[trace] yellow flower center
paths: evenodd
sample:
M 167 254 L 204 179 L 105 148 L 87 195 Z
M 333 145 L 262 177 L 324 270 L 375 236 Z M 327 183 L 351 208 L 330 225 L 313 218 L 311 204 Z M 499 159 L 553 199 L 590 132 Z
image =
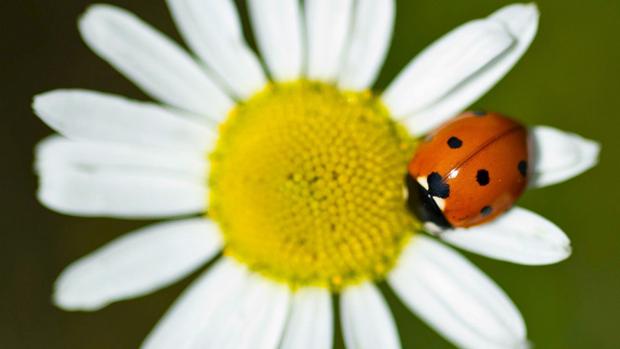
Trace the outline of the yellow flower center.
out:
M 313 285 L 327 287 L 336 291 L 343 286 L 367 280 L 381 279 L 394 264 L 404 244 L 418 224 L 406 208 L 403 191 L 406 166 L 412 155 L 416 142 L 393 121 L 379 99 L 368 93 L 342 92 L 332 85 L 303 81 L 271 85 L 235 108 L 221 126 L 219 142 L 211 156 L 209 217 L 219 224 L 225 240 L 225 253 L 267 277 L 287 283 L 293 287 Z

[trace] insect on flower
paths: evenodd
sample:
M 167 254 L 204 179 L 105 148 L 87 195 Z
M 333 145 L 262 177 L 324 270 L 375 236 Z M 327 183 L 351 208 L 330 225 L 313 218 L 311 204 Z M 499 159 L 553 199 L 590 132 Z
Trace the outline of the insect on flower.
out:
M 514 120 L 496 113 L 474 112 L 467 112 L 440 127 L 426 138 L 409 164 L 406 182 L 408 190 L 408 205 L 411 211 L 423 221 L 428 229 L 434 231 L 456 227 L 470 227 L 490 221 L 508 210 L 522 194 L 527 185 L 528 177 L 528 165 L 531 161 L 532 153 L 528 133 L 525 126 Z

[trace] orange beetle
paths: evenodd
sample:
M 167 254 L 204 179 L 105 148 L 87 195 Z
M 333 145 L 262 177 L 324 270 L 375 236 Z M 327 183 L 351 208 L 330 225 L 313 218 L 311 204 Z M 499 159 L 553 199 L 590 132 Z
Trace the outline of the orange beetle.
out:
M 419 147 L 408 167 L 406 182 L 408 193 L 407 203 L 410 210 L 426 223 L 427 228 L 434 231 L 458 227 L 469 227 L 489 221 L 509 209 L 524 191 L 529 176 L 530 148 L 527 129 L 521 124 L 497 113 L 467 112 L 446 123 L 429 136 Z

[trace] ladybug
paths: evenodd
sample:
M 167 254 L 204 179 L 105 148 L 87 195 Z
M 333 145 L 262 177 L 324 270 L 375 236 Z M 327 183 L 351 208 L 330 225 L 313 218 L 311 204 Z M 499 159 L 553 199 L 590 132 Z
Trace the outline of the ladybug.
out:
M 407 206 L 425 225 L 431 231 L 438 232 L 445 229 L 470 227 L 490 221 L 510 208 L 523 192 L 527 185 L 529 173 L 528 168 L 531 147 L 526 127 L 512 119 L 497 113 L 475 112 L 467 112 L 444 124 L 425 139 L 408 165 L 406 178 L 407 194 Z

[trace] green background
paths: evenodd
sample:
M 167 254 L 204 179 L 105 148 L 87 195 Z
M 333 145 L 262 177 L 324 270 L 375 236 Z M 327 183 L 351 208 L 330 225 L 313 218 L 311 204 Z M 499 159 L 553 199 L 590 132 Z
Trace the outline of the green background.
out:
M 527 321 L 530 337 L 537 348 L 620 348 L 620 273 L 619 189 L 618 178 L 620 107 L 620 1 L 544 0 L 538 3 L 542 13 L 539 34 L 530 50 L 512 72 L 475 106 L 512 115 L 529 124 L 545 124 L 576 132 L 601 142 L 603 147 L 600 165 L 586 174 L 562 184 L 526 193 L 520 204 L 547 217 L 563 227 L 572 240 L 574 252 L 569 260 L 554 266 L 534 267 L 514 265 L 468 254 L 471 259 L 503 287 L 519 307 Z M 112 92 L 138 98 L 145 98 L 141 92 L 88 50 L 80 40 L 76 27 L 76 18 L 90 2 L 86 0 L 24 0 L 1 2 L 2 78 L 0 100 L 3 124 L 1 129 L 2 172 L 1 277 L 0 348 L 135 348 L 193 277 L 149 296 L 112 305 L 97 313 L 72 313 L 60 311 L 50 304 L 52 282 L 65 265 L 129 230 L 148 223 L 105 219 L 86 219 L 63 216 L 44 209 L 34 199 L 36 181 L 32 169 L 32 150 L 36 141 L 51 133 L 30 111 L 29 104 L 33 94 L 60 87 L 80 87 Z M 457 1 L 410 0 L 398 2 L 398 14 L 393 44 L 378 85 L 383 88 L 417 52 L 444 33 L 467 20 L 484 16 L 508 2 L 484 0 Z M 404 348 L 448 348 L 452 347 L 410 313 L 392 295 L 388 298 L 396 316 Z M 172 37 L 178 38 L 163 0 L 117 0 L 110 2 L 130 9 Z

